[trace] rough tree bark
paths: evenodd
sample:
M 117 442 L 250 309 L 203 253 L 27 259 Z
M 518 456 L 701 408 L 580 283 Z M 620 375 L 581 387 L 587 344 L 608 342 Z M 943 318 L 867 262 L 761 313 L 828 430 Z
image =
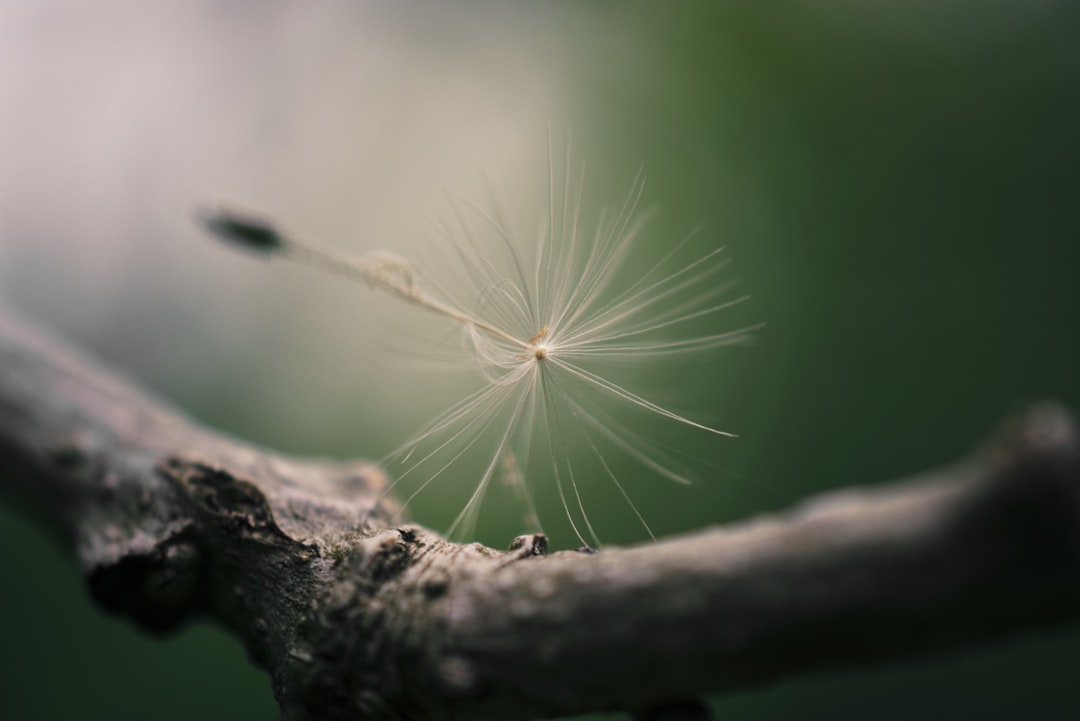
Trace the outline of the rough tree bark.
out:
M 1076 618 L 1080 607 L 1080 440 L 1064 410 L 1044 405 L 1007 423 L 972 458 L 919 479 L 814 498 L 788 513 L 631 548 L 546 554 L 543 536 L 520 536 L 507 551 L 450 543 L 424 528 L 400 523 L 383 474 L 375 465 L 290 458 L 262 450 L 197 425 L 7 316 L 0 315 L 0 472 L 7 497 L 26 499 L 38 517 L 64 540 L 99 603 L 154 632 L 166 632 L 193 618 L 210 618 L 230 628 L 271 677 L 284 719 L 526 719 L 602 710 L 627 710 L 644 717 L 694 716 L 701 708 L 684 699 L 838 665 L 881 662 L 931 650 L 952 649 L 1017 630 Z

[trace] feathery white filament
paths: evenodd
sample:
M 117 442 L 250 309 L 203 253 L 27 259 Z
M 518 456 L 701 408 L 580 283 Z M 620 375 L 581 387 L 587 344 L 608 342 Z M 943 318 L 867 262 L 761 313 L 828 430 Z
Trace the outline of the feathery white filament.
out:
M 472 535 L 485 493 L 501 468 L 521 490 L 537 483 L 528 479 L 535 433 L 541 428 L 546 438 L 548 469 L 570 525 L 581 542 L 599 543 L 579 490 L 579 477 L 567 448 L 573 430 L 649 535 L 653 533 L 599 444 L 610 446 L 660 476 L 683 485 L 691 479 L 667 461 L 658 444 L 630 430 L 600 405 L 609 401 L 718 436 L 734 435 L 688 418 L 611 380 L 597 362 L 643 362 L 745 342 L 757 326 L 693 337 L 670 337 L 667 332 L 712 316 L 748 298 L 723 299 L 731 284 L 714 282 L 727 263 L 721 247 L 671 270 L 665 270 L 698 231 L 674 243 L 649 269 L 618 290 L 618 282 L 647 218 L 636 211 L 646 181 L 639 171 L 617 213 L 601 213 L 594 234 L 582 232 L 584 164 L 572 179 L 568 146 L 562 194 L 556 192 L 554 164 L 549 151 L 548 218 L 532 252 L 519 246 L 521 240 L 509 231 L 497 206 L 491 213 L 464 197 L 454 207 L 454 222 L 441 230 L 458 259 L 459 283 L 424 276 L 408 260 L 394 253 L 377 252 L 350 259 L 320 245 L 281 234 L 271 226 L 225 216 L 209 218 L 208 226 L 225 238 L 358 280 L 372 288 L 455 321 L 462 327 L 467 347 L 487 380 L 486 385 L 442 414 L 388 458 L 401 467 L 388 492 L 406 478 L 423 473 L 425 477 L 406 499 L 405 506 L 462 457 L 482 450 L 487 456 L 480 478 L 450 530 Z M 464 212 L 470 211 L 496 243 L 483 245 Z

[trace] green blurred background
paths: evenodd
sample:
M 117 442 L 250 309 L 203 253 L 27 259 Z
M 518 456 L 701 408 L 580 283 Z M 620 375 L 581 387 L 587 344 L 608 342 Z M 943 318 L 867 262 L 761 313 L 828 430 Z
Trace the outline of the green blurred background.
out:
M 812 492 L 913 474 L 963 455 L 1006 414 L 1047 397 L 1080 408 L 1080 341 L 1074 316 L 1080 307 L 1080 14 L 1074 1 L 591 2 L 31 2 L 0 3 L 0 299 L 26 317 L 79 344 L 194 417 L 270 448 L 301 454 L 380 457 L 462 394 L 458 377 L 385 351 L 416 313 L 307 271 L 239 258 L 205 241 L 189 222 L 191 207 L 208 198 L 226 197 L 263 209 L 348 251 L 421 246 L 446 205 L 446 187 L 485 198 L 485 176 L 527 228 L 546 177 L 545 125 L 572 130 L 577 155 L 588 159 L 593 197 L 616 203 L 641 162 L 650 177 L 645 203 L 660 210 L 644 241 L 663 245 L 704 221 L 696 251 L 728 244 L 741 289 L 754 295 L 739 320 L 767 322 L 757 342 L 687 371 L 695 415 L 741 436 L 691 449 L 722 469 L 691 490 L 654 482 L 633 489 L 654 528 L 664 535 L 783 508 Z M 237 644 L 216 629 L 198 625 L 165 642 L 149 639 L 94 609 L 62 553 L 10 508 L 0 508 L 0 719 L 251 719 L 277 717 L 267 678 L 248 664 Z M 714 700 L 723 719 L 1080 718 L 1080 628 L 1056 628 L 946 657 L 921 658 L 883 669 L 834 671 Z M 594 522 L 605 538 L 629 542 L 643 535 L 610 490 L 589 497 Z M 521 528 L 520 511 L 493 501 L 482 517 L 481 539 L 502 546 Z M 456 513 L 437 489 L 416 499 L 412 518 L 440 528 Z M 557 546 L 574 544 L 556 509 L 541 497 L 541 513 Z

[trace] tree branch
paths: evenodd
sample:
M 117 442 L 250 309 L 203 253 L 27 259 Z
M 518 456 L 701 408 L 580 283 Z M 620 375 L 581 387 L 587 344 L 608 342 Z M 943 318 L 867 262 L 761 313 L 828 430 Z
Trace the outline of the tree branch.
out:
M 543 536 L 520 536 L 508 551 L 450 543 L 423 528 L 399 524 L 384 474 L 375 465 L 291 458 L 263 451 L 194 424 L 7 316 L 0 315 L 0 466 L 6 498 L 21 499 L 64 541 L 98 601 L 152 631 L 165 632 L 196 616 L 227 625 L 270 674 L 285 719 L 526 719 L 602 710 L 629 710 L 643 716 L 694 715 L 698 707 L 680 700 L 839 665 L 881 662 L 933 650 L 953 649 L 1018 630 L 1077 618 L 1080 609 L 1080 440 L 1064 410 L 1044 405 L 1008 423 L 972 458 L 917 480 L 825 495 L 784 514 L 632 548 L 546 554 Z

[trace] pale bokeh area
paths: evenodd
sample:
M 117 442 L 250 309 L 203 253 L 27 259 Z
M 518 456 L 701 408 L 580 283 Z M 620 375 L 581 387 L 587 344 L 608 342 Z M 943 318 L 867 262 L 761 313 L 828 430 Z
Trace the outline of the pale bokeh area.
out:
M 619 204 L 640 165 L 649 177 L 642 205 L 659 211 L 643 236 L 639 265 L 701 224 L 689 256 L 726 245 L 733 260 L 729 275 L 753 300 L 717 322 L 722 330 L 764 321 L 758 341 L 679 368 L 641 371 L 637 389 L 740 438 L 719 442 L 658 424 L 655 438 L 688 440 L 703 469 L 701 484 L 685 489 L 627 471 L 635 498 L 659 536 L 785 508 L 810 492 L 901 477 L 956 459 L 1007 413 L 1046 397 L 1080 408 L 1079 282 L 1080 16 L 1073 2 L 878 1 L 690 2 L 277 2 L 0 0 L 0 304 L 69 340 L 203 422 L 270 448 L 298 454 L 379 458 L 483 381 L 472 368 L 441 362 L 445 323 L 367 289 L 299 267 L 246 256 L 211 241 L 191 220 L 197 206 L 220 199 L 269 213 L 289 228 L 350 253 L 385 248 L 427 262 L 457 192 L 489 208 L 495 195 L 515 229 L 532 235 L 544 220 L 549 126 L 555 150 L 588 162 L 586 207 Z M 0 719 L 275 718 L 267 678 L 249 666 L 233 640 L 200 626 L 162 644 L 93 609 L 59 552 L 26 519 L 0 507 Z M 882 671 L 853 669 L 717 699 L 723 719 L 1074 719 L 1080 715 L 1073 674 L 1080 646 L 1076 629 L 1054 629 L 958 657 L 921 659 Z M 618 544 L 645 536 L 609 484 L 591 483 L 582 492 L 600 536 Z M 412 518 L 437 529 L 451 522 L 477 471 L 466 466 L 416 498 Z M 504 547 L 523 527 L 522 509 L 504 492 L 481 513 L 480 539 Z M 537 500 L 554 546 L 576 545 L 554 497 Z M 717 332 L 705 321 L 693 333 Z
M 352 253 L 381 247 L 398 250 L 428 234 L 450 187 L 468 192 L 484 172 L 508 185 L 519 184 L 524 160 L 542 157 L 546 116 L 559 108 L 546 58 L 548 41 L 557 40 L 550 18 L 540 13 L 524 19 L 535 30 L 532 43 L 515 39 L 495 6 L 458 13 L 437 6 L 269 3 L 258 8 L 236 4 L 115 2 L 89 6 L 48 4 L 5 5 L 0 30 L 0 90 L 4 111 L 0 119 L 0 219 L 3 239 L 0 269 L 5 299 L 26 314 L 82 342 L 177 402 L 226 426 L 230 404 L 259 406 L 255 413 L 240 412 L 245 434 L 280 441 L 290 435 L 296 451 L 320 451 L 302 438 L 330 406 L 351 405 L 364 411 L 330 410 L 340 418 L 381 416 L 370 428 L 392 430 L 403 399 L 426 392 L 422 374 L 403 393 L 376 379 L 385 360 L 376 348 L 380 333 L 402 325 L 400 310 L 359 288 L 292 268 L 259 265 L 208 242 L 190 219 L 197 205 L 223 199 L 274 214 L 285 223 Z M 353 454 L 369 453 L 358 427 Z

